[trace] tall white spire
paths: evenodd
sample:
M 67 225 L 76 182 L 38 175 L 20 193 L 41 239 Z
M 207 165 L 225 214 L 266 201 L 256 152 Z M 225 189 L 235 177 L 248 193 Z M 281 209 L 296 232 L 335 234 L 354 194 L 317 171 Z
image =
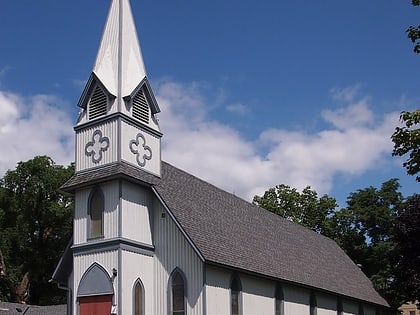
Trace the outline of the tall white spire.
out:
M 81 108 L 76 128 L 76 171 L 82 171 L 114 163 L 126 162 L 147 172 L 160 176 L 160 140 L 162 136 L 156 115 L 160 110 L 147 77 L 135 26 L 130 6 L 129 0 L 112 0 L 111 5 L 96 60 L 92 72 L 78 103 Z
M 121 98 L 131 94 L 134 90 L 146 76 L 146 72 L 142 56 L 135 25 L 130 6 L 129 0 L 112 0 L 111 6 L 105 27 L 100 46 L 94 66 L 93 71 L 104 86 L 110 93 L 118 98 L 119 103 Z

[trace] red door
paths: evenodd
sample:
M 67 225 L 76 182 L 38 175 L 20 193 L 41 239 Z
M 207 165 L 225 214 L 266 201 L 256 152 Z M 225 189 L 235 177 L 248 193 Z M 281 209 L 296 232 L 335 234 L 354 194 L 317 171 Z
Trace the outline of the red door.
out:
M 102 296 L 83 297 L 79 298 L 80 311 L 80 315 L 111 315 L 112 299 L 112 295 L 104 295 Z

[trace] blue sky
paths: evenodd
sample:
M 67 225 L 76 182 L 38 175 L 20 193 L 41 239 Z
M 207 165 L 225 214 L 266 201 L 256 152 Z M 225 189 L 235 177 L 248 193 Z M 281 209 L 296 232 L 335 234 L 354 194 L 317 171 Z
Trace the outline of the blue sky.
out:
M 410 1 L 392 0 L 321 1 L 177 0 L 146 1 L 131 0 L 148 75 L 161 108 L 160 123 L 163 133 L 163 159 L 248 200 L 277 184 L 284 183 L 300 189 L 309 184 L 321 194 L 326 193 L 337 198 L 342 205 L 349 193 L 371 185 L 376 187 L 392 177 L 400 178 L 405 196 L 416 192 L 418 185 L 413 178 L 406 175 L 400 160 L 391 157 L 392 145 L 390 137 L 398 121 L 399 111 L 419 108 L 420 56 L 415 55 L 405 33 L 407 26 L 419 24 L 420 11 L 410 5 Z M 77 102 L 93 65 L 110 2 L 106 0 L 76 0 L 68 1 L 46 0 L 4 0 L 0 5 L 0 111 L 0 143 L 3 149 L 0 159 L 0 172 L 13 168 L 18 161 L 28 159 L 38 154 L 48 154 L 58 163 L 66 164 L 73 160 L 73 125 L 77 116 Z

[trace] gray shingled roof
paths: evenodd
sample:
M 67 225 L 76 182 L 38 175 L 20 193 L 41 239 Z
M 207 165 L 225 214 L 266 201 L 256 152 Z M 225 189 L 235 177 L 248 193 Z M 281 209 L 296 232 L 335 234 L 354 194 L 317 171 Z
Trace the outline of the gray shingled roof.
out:
M 380 305 L 388 306 L 387 302 L 375 291 L 370 281 L 363 273 L 339 247 L 334 241 L 241 199 L 167 163 L 162 162 L 162 174 L 161 179 L 141 171 L 134 171 L 135 168 L 126 164 L 91 172 L 89 176 L 91 182 L 117 176 L 130 177 L 140 182 L 150 183 L 208 264 L 212 263 L 260 275 L 326 291 Z M 86 176 L 78 174 L 63 187 L 69 190 L 86 183 Z
M 0 315 L 14 315 L 23 314 L 26 310 L 25 315 L 66 315 L 66 305 L 41 306 L 29 305 L 19 304 L 15 303 L 1 302 L 0 300 Z M 19 308 L 20 312 L 17 310 Z M 28 309 L 26 312 L 27 307 Z

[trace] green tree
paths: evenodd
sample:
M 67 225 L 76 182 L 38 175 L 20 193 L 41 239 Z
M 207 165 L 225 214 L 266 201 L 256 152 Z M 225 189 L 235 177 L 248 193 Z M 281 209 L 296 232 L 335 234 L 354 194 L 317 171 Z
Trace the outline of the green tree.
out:
M 401 305 L 402 299 L 399 288 L 393 282 L 393 267 L 390 260 L 391 254 L 395 245 L 394 241 L 395 225 L 396 220 L 399 209 L 403 203 L 403 195 L 399 191 L 400 185 L 397 179 L 392 179 L 383 183 L 379 189 L 372 187 L 364 188 L 350 194 L 347 200 L 348 207 L 344 211 L 348 212 L 352 222 L 351 225 L 353 229 L 350 234 L 343 234 L 340 241 L 346 243 L 343 248 L 353 261 L 360 265 L 362 270 L 371 280 L 378 291 L 395 309 Z M 358 242 L 353 245 L 350 241 L 356 237 Z
M 393 262 L 395 266 L 395 284 L 400 287 L 405 294 L 405 301 L 420 302 L 420 195 L 416 194 L 407 199 L 400 211 L 396 221 L 395 241 L 396 245 L 393 257 Z
M 396 128 L 391 138 L 394 143 L 393 156 L 404 156 L 408 154 L 408 159 L 402 164 L 407 170 L 408 175 L 415 175 L 419 173 L 420 169 L 420 129 L 415 127 L 420 123 L 420 109 L 412 112 L 407 111 L 403 111 L 400 116 L 400 119 L 404 126 L 396 127 Z M 416 180 L 420 182 L 420 177 L 416 175 Z
M 393 273 L 392 266 L 390 262 L 390 254 L 394 248 L 393 235 L 397 212 L 403 201 L 403 197 L 399 190 L 400 186 L 397 179 L 391 179 L 381 185 L 380 189 L 373 187 L 358 190 L 350 194 L 347 200 L 347 207 L 338 210 L 335 199 L 326 195 L 319 199 L 316 192 L 307 187 L 301 193 L 286 185 L 279 185 L 266 191 L 262 197 L 254 196 L 254 203 L 270 211 L 278 214 L 294 222 L 305 226 L 335 240 L 338 244 L 372 281 L 375 287 L 388 301 L 395 309 L 400 305 L 402 300 L 398 288 L 392 283 Z
M 72 197 L 59 191 L 60 186 L 72 176 L 74 169 L 72 165 L 65 167 L 57 165 L 49 157 L 39 156 L 26 162 L 19 162 L 15 170 L 9 170 L 0 182 L 0 298 L 15 302 L 27 301 L 33 304 L 51 304 L 63 301 L 63 293 L 58 290 L 54 284 L 48 282 L 64 248 L 71 237 L 72 225 Z
M 406 30 L 409 39 L 413 42 L 414 45 L 413 50 L 416 53 L 420 53 L 420 41 L 419 43 L 420 37 L 420 26 L 411 26 Z M 412 0 L 412 5 L 415 6 L 420 6 L 420 0 Z
M 420 132 L 418 126 L 420 119 L 420 109 L 413 111 L 403 111 L 400 116 L 400 120 L 402 124 L 402 128 L 397 126 L 391 138 L 394 143 L 393 156 L 406 156 L 408 153 L 408 158 L 403 164 L 409 175 L 415 175 L 419 173 L 420 169 Z M 408 37 L 414 45 L 413 49 L 415 53 L 420 53 L 420 25 L 418 26 L 411 26 L 406 30 Z M 420 0 L 412 0 L 412 6 L 420 6 Z M 416 180 L 420 182 L 420 177 L 416 175 Z
M 292 188 L 287 185 L 282 184 L 272 188 L 268 189 L 263 196 L 255 196 L 253 199 L 253 203 L 258 205 L 289 220 L 309 228 L 319 233 L 325 233 L 329 228 L 329 219 L 334 210 L 338 206 L 335 199 L 326 195 L 319 198 L 317 192 L 313 190 L 308 186 L 300 192 L 295 188 Z

